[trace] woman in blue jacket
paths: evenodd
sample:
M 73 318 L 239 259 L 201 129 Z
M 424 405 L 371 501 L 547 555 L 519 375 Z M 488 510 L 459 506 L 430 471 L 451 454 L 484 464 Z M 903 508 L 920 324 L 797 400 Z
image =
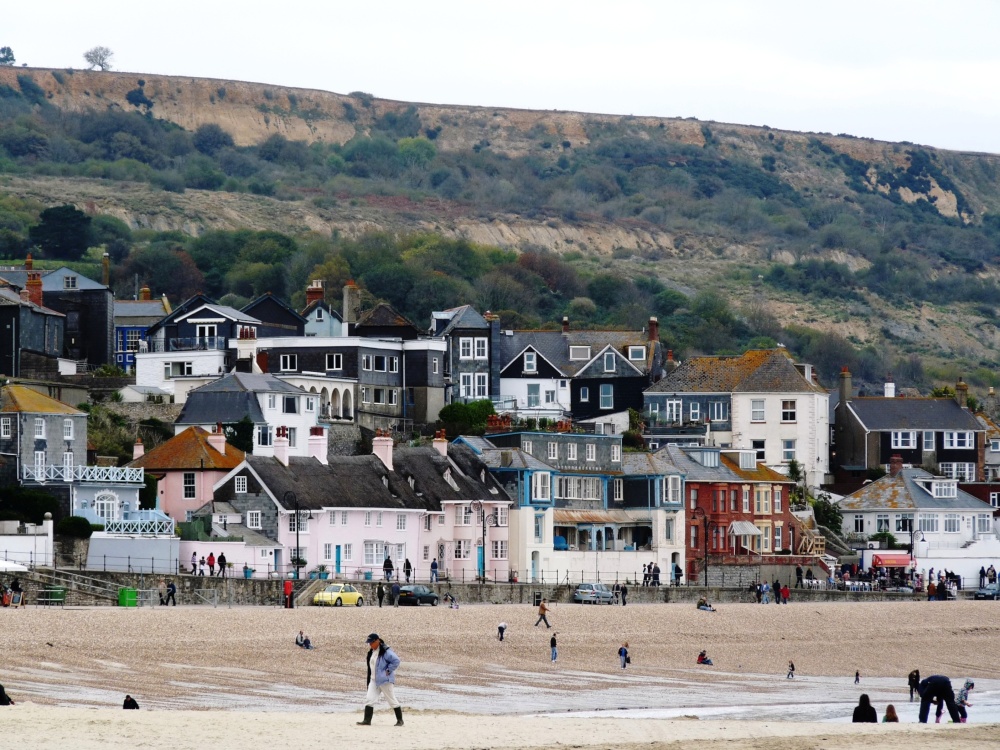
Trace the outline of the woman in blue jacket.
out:
M 371 725 L 374 707 L 378 700 L 380 695 L 385 697 L 390 707 L 394 709 L 395 715 L 397 720 L 395 726 L 403 726 L 402 712 L 400 702 L 395 698 L 394 693 L 395 672 L 400 664 L 400 660 L 393 650 L 382 641 L 377 633 L 371 633 L 366 641 L 370 649 L 367 655 L 367 692 L 365 704 L 364 718 L 358 725 Z M 371 664 L 374 657 L 375 665 Z

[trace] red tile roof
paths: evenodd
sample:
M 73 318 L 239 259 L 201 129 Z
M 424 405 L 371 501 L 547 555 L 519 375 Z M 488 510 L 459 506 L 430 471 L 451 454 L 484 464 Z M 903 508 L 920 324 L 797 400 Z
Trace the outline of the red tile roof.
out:
M 127 465 L 131 467 L 141 467 L 150 471 L 160 471 L 185 469 L 230 470 L 242 463 L 245 457 L 244 452 L 229 444 L 225 445 L 225 454 L 221 453 L 209 444 L 208 439 L 210 433 L 203 428 L 195 426 L 187 429 Z

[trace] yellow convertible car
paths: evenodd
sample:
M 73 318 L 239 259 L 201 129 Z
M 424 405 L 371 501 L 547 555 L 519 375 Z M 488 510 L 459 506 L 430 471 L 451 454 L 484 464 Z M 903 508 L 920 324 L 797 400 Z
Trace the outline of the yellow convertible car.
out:
M 335 583 L 326 586 L 324 590 L 316 594 L 313 599 L 313 605 L 318 606 L 333 606 L 354 605 L 359 607 L 363 605 L 364 601 L 360 592 L 349 584 Z

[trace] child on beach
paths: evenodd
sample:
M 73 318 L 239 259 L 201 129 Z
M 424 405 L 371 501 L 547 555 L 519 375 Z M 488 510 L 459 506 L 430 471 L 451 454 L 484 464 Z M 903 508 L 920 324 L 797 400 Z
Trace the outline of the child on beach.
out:
M 789 660 L 788 668 L 787 679 L 794 679 L 795 666 L 793 662 Z
M 886 711 L 882 721 L 884 723 L 898 723 L 899 719 L 893 704 L 887 704 Z

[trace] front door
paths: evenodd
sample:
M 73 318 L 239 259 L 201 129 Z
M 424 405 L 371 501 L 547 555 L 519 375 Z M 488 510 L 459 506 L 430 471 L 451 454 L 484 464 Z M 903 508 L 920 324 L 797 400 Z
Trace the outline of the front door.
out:
M 485 576 L 485 546 L 478 546 L 478 568 L 480 576 Z
M 335 553 L 335 572 L 338 577 L 341 573 L 341 546 L 336 544 Z

